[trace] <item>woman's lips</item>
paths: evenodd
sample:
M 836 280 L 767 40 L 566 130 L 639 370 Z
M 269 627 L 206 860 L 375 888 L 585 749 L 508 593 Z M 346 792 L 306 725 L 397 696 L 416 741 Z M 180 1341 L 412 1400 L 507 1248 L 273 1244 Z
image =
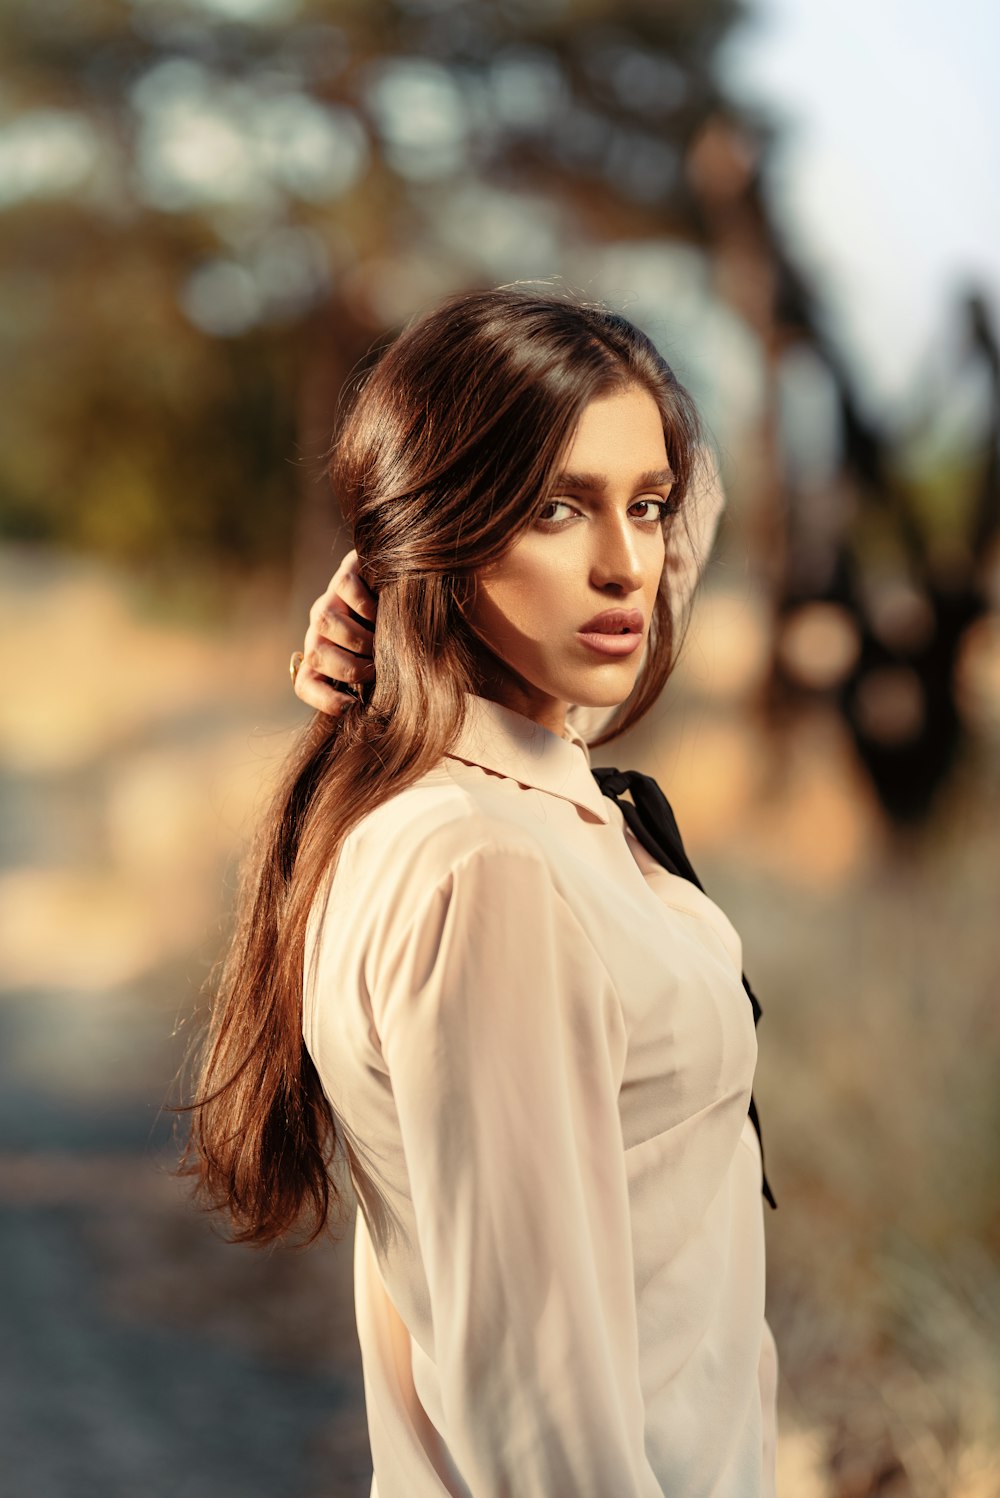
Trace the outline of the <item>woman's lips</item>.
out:
M 577 632 L 580 639 L 590 649 L 606 656 L 619 657 L 630 655 L 640 644 L 645 634 L 645 620 L 642 612 L 637 608 L 612 607 L 593 615 Z
M 578 631 L 578 638 L 587 646 L 596 652 L 612 656 L 624 656 L 632 653 L 641 644 L 643 637 L 642 632 L 617 633 L 613 634 L 588 631 Z

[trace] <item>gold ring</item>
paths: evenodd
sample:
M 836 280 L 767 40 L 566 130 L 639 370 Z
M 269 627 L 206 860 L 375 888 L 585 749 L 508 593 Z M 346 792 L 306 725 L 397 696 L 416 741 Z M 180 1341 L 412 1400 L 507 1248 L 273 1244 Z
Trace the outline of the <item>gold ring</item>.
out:
M 289 664 L 289 672 L 292 684 L 295 684 L 297 673 L 303 662 L 304 657 L 302 651 L 295 651 L 291 656 Z

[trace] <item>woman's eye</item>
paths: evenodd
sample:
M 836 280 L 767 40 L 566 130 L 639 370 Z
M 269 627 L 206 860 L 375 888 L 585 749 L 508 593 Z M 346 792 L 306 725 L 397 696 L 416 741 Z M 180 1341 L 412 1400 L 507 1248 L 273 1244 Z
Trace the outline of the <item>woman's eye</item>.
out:
M 560 510 L 573 512 L 574 507 L 567 502 L 553 499 L 545 502 L 540 508 L 537 515 L 537 519 L 544 523 L 552 524 L 557 523 L 568 518 L 568 515 L 559 515 L 551 512 Z
M 635 504 L 646 508 L 647 513 L 638 517 L 642 519 L 656 520 L 661 522 L 674 512 L 675 507 L 670 500 L 648 498 L 636 501 Z M 656 513 L 649 513 L 651 509 Z

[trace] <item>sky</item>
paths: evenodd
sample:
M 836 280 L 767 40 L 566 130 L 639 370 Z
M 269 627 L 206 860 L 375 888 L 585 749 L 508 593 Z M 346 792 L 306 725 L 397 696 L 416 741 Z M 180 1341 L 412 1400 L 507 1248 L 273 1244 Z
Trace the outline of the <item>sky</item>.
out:
M 873 409 L 889 414 L 911 400 L 939 354 L 957 348 L 955 309 L 960 286 L 975 278 L 1000 316 L 1000 8 L 996 0 L 754 0 L 758 16 L 728 43 L 724 63 L 729 84 L 742 98 L 763 104 L 788 127 L 772 163 L 772 201 L 788 231 L 790 248 L 830 309 L 832 326 Z

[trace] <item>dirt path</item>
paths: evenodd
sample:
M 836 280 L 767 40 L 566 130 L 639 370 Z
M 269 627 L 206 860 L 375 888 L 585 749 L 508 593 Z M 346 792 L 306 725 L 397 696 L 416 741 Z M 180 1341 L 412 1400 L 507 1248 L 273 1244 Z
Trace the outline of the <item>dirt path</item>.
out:
M 4 1308 L 0 1350 L 0 1496 L 22 1498 L 368 1498 L 371 1476 L 350 1282 L 350 1240 L 333 1249 L 263 1254 L 223 1243 L 170 1174 L 170 1123 L 160 1114 L 188 1032 L 172 1033 L 194 1005 L 218 936 L 225 888 L 262 779 L 301 715 L 289 699 L 274 610 L 236 630 L 207 630 L 148 618 L 111 575 L 94 565 L 11 551 L 0 555 L 0 659 L 7 684 L 0 710 L 0 1275 Z

